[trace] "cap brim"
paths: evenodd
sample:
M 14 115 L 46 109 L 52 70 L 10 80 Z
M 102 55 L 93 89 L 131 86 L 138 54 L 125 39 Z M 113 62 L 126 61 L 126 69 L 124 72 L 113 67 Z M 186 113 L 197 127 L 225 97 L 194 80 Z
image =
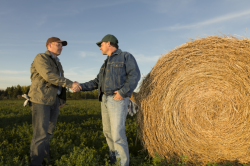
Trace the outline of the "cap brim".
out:
M 96 43 L 100 48 L 101 46 L 102 41 Z
M 58 42 L 62 43 L 62 46 L 66 46 L 67 45 L 67 41 L 55 41 Z

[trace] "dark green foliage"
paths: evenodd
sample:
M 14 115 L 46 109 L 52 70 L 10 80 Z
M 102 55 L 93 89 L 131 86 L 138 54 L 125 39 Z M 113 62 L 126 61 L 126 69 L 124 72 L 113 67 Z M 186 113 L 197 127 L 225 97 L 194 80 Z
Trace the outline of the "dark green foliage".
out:
M 92 165 L 108 165 L 108 147 L 102 131 L 102 124 L 100 102 L 97 100 L 68 100 L 67 103 L 60 111 L 53 137 L 50 141 L 50 152 L 53 165 L 83 165 L 80 163 L 92 163 Z M 25 165 L 29 164 L 29 151 L 32 134 L 32 114 L 30 108 L 22 106 L 24 100 L 0 100 L 0 165 Z M 128 116 L 126 123 L 126 128 L 131 156 L 136 158 L 138 151 L 142 149 L 141 145 L 137 140 L 135 117 Z M 137 158 L 137 161 L 144 162 L 145 157 L 141 160 Z M 144 151 L 144 157 L 146 155 Z
M 86 147 L 82 149 L 78 147 L 74 147 L 72 152 L 70 152 L 70 154 L 63 155 L 60 159 L 55 161 L 55 165 L 62 166 L 78 166 L 80 165 L 97 166 L 101 165 L 100 161 L 100 157 L 97 151 L 93 149 Z
M 3 99 L 5 97 L 9 99 L 14 99 L 23 94 L 27 94 L 30 88 L 30 86 L 24 86 L 16 85 L 18 86 L 7 87 L 6 90 L 0 90 L 0 95 Z M 21 98 L 20 96 L 19 98 Z
M 6 90 L 0 90 L 0 99 L 23 99 L 23 100 L 25 99 L 20 96 L 23 94 L 28 94 L 30 87 L 31 86 L 24 86 L 16 85 L 18 86 L 7 87 Z M 73 93 L 69 88 L 67 88 L 66 93 L 67 99 L 74 99 L 72 100 L 81 99 L 98 99 L 98 92 L 97 90 L 82 92 Z

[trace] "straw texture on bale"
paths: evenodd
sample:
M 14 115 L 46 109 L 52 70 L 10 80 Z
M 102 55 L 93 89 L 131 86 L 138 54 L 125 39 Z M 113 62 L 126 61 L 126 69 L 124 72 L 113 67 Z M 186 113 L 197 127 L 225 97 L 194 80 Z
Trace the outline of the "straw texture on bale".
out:
M 136 98 L 140 108 L 137 116 L 137 120 L 139 125 L 139 133 L 144 146 L 152 157 L 156 153 L 169 159 L 174 156 L 180 156 L 184 155 L 188 157 L 191 163 L 204 165 L 208 162 L 237 161 L 244 163 L 250 161 L 250 118 L 249 114 L 250 108 L 250 42 L 247 38 L 240 39 L 228 36 L 208 36 L 208 37 L 192 40 L 184 44 L 162 56 L 157 62 L 150 73 L 144 79 L 141 84 L 140 90 Z

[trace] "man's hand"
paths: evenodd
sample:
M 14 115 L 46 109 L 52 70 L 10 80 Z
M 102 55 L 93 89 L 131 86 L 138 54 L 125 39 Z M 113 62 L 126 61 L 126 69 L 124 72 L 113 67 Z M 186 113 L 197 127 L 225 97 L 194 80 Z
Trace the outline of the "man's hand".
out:
M 114 96 L 114 100 L 122 100 L 123 98 L 118 92 L 118 91 L 113 92 L 117 95 Z
M 63 104 L 59 106 L 59 109 L 63 107 L 65 104 Z
M 74 81 L 71 88 L 70 89 L 74 92 L 81 92 L 79 91 L 83 89 L 81 87 L 80 84 L 76 81 Z

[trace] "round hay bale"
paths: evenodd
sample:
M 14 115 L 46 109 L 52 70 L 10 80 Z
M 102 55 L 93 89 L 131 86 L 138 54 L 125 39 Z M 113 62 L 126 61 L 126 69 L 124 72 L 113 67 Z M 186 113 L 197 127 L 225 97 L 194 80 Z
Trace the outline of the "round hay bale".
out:
M 244 163 L 250 161 L 250 117 L 249 113 L 250 107 L 250 41 L 244 38 L 240 39 L 233 37 L 208 36 L 208 37 L 192 40 L 167 53 L 161 57 L 151 71 L 142 82 L 139 92 L 136 99 L 140 109 L 137 116 L 137 120 L 139 125 L 139 134 L 145 147 L 153 157 L 156 153 L 169 159 L 172 157 L 186 155 L 189 159 L 190 163 L 203 165 L 209 162 L 238 161 Z

